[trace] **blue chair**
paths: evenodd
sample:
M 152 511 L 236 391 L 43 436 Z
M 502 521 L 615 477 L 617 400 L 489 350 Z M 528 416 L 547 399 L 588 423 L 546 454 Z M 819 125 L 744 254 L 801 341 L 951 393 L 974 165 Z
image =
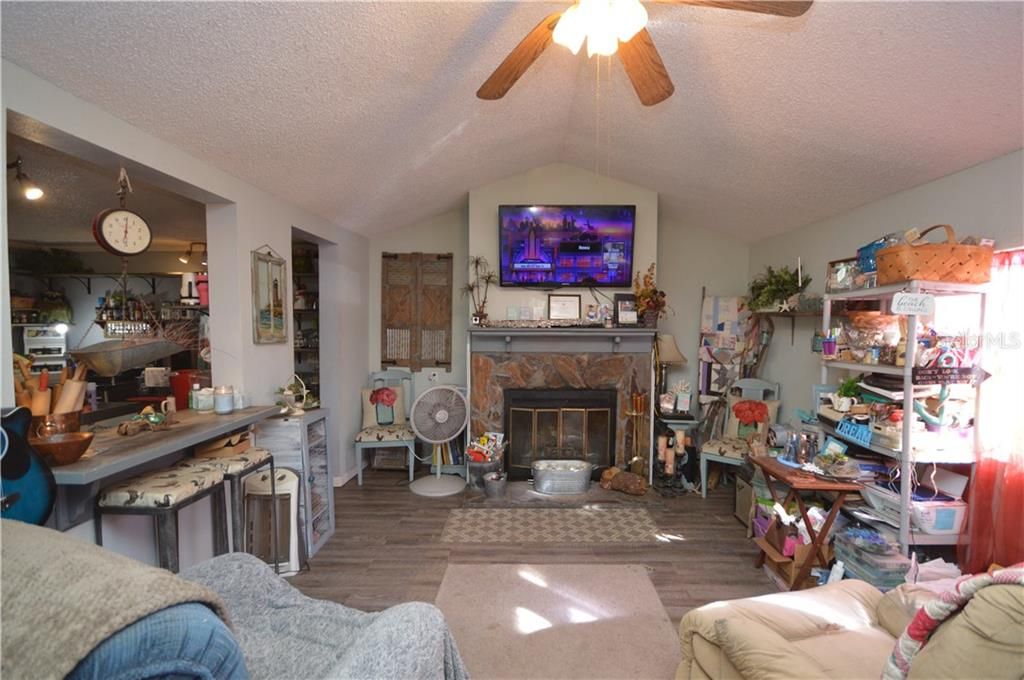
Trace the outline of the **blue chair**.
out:
M 370 390 L 382 387 L 401 387 L 404 413 L 395 408 L 395 422 L 391 424 L 368 424 L 365 412 L 363 427 L 354 440 L 357 457 L 357 474 L 358 484 L 362 486 L 363 468 L 363 452 L 369 449 L 394 448 L 406 448 L 408 453 L 408 477 L 410 482 L 414 480 L 415 451 L 416 437 L 409 425 L 407 419 L 411 409 L 413 390 L 412 374 L 408 371 L 399 369 L 390 369 L 370 374 Z
M 749 452 L 746 443 L 737 441 L 715 438 L 702 444 L 700 457 L 701 492 L 702 498 L 706 498 L 707 492 L 708 462 L 716 462 L 727 465 L 738 466 L 742 465 L 745 454 Z M 780 384 L 753 378 L 735 380 L 728 391 L 731 395 L 737 393 L 743 399 L 760 400 L 777 399 L 780 392 Z M 733 416 L 727 409 L 723 426 L 724 431 L 727 427 L 727 423 Z

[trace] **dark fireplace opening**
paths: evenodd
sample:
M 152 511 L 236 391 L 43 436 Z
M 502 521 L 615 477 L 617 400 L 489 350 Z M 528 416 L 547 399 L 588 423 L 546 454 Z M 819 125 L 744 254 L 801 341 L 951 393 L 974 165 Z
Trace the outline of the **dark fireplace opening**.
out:
M 613 389 L 505 389 L 504 394 L 504 429 L 508 444 L 505 460 L 505 468 L 511 480 L 524 480 L 530 478 L 532 463 L 537 460 L 552 459 L 572 459 L 588 461 L 595 466 L 595 478 L 607 467 L 614 464 L 615 458 L 617 391 Z

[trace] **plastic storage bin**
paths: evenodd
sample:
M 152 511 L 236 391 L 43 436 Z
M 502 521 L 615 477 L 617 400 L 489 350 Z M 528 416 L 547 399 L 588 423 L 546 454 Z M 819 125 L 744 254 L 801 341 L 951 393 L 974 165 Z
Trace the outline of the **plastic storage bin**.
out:
M 958 534 L 967 511 L 967 503 L 934 491 L 926 487 L 920 486 L 912 494 L 910 506 L 912 526 L 917 530 L 927 534 L 938 535 Z M 877 484 L 864 486 L 862 495 L 869 505 L 882 516 L 898 522 L 900 501 L 899 492 L 888 487 Z

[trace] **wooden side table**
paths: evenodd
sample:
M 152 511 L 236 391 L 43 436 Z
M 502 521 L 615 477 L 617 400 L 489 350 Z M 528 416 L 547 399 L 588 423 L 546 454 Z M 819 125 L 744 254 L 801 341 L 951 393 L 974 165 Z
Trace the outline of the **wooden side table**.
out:
M 749 460 L 763 472 L 773 501 L 779 503 L 784 507 L 792 500 L 796 500 L 800 514 L 811 538 L 813 551 L 810 557 L 801 564 L 796 577 L 790 587 L 791 590 L 799 589 L 807 578 L 816 560 L 823 567 L 827 568 L 828 563 L 822 548 L 831 527 L 843 504 L 847 493 L 860 491 L 861 487 L 859 483 L 830 481 L 821 479 L 799 469 L 789 467 L 770 457 L 764 456 L 750 456 Z M 815 532 L 799 491 L 828 491 L 836 493 L 836 498 L 820 531 Z M 779 501 L 772 483 L 774 478 L 789 486 L 789 491 L 784 501 Z M 759 542 L 760 551 L 755 563 L 755 568 L 761 568 L 765 564 L 766 556 L 765 545 Z M 769 532 L 779 520 L 776 515 L 769 526 Z

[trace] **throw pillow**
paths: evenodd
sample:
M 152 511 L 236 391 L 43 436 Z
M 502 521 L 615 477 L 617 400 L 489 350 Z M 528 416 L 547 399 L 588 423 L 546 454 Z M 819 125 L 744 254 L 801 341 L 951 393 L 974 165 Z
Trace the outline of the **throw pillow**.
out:
M 768 428 L 776 420 L 780 402 L 776 400 L 753 400 L 730 394 L 728 398 L 728 406 L 727 423 L 725 436 L 745 440 L 752 434 L 756 434 L 759 441 L 765 441 Z
M 404 392 L 403 386 L 390 386 L 377 388 L 362 388 L 362 399 L 363 429 L 371 427 L 390 425 L 401 425 L 406 423 Z

